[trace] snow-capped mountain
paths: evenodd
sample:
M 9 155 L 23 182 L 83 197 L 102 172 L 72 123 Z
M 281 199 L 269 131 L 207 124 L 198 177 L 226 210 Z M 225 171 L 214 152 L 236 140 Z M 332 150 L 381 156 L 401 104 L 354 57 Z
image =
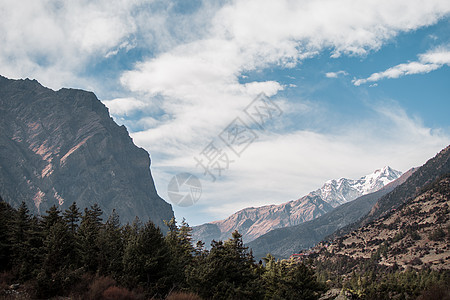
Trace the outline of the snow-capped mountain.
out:
M 324 214 L 343 203 L 351 201 L 363 195 L 377 191 L 400 176 L 402 172 L 394 170 L 388 166 L 355 180 L 342 178 L 337 180 L 331 180 L 327 182 L 320 188 L 296 200 L 291 201 L 278 205 L 268 205 L 260 207 L 254 207 L 246 208 L 235 213 L 226 219 L 193 227 L 193 240 L 202 240 L 206 245 L 210 244 L 211 240 L 223 240 L 228 239 L 233 231 L 238 230 L 243 236 L 244 242 L 249 242 L 270 231 L 277 228 L 293 226 L 316 218 Z
M 320 196 L 324 201 L 329 203 L 331 206 L 336 207 L 342 204 L 353 200 L 363 195 L 371 193 L 376 191 L 402 175 L 402 172 L 393 169 L 388 166 L 386 166 L 381 169 L 376 170 L 371 174 L 364 176 L 357 180 L 342 178 L 335 180 L 329 180 L 319 189 L 309 194 Z

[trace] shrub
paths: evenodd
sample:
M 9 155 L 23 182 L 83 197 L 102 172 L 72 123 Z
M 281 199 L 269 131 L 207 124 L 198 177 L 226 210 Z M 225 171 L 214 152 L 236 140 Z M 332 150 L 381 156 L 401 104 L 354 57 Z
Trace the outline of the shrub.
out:
M 192 293 L 176 292 L 172 292 L 167 296 L 166 300 L 201 300 L 201 298 L 197 295 Z
M 417 257 L 413 259 L 409 262 L 409 264 L 414 265 L 419 265 L 423 264 L 422 260 L 418 257 Z
M 105 291 L 110 287 L 114 286 L 116 284 L 115 280 L 109 277 L 105 277 L 101 276 L 96 278 L 89 287 L 88 298 L 92 300 L 98 300 L 102 299 L 102 296 Z
M 113 286 L 111 286 L 105 290 L 102 295 L 102 299 L 107 300 L 133 300 L 137 299 L 136 295 L 132 292 L 125 288 L 121 287 Z
M 450 299 L 450 287 L 446 286 L 435 284 L 428 289 L 422 292 L 420 296 L 416 299 L 418 300 L 437 299 Z
M 87 292 L 89 291 L 90 287 L 90 286 L 94 280 L 94 275 L 85 273 L 84 275 L 83 273 L 79 280 L 72 285 L 70 292 L 70 298 L 75 299 L 83 299 L 87 298 Z
M 441 241 L 445 238 L 446 234 L 442 228 L 441 227 L 437 228 L 437 229 L 430 233 L 429 238 L 430 240 L 437 241 Z
M 421 238 L 419 234 L 418 235 L 417 231 L 411 230 L 410 235 L 413 240 L 420 240 Z

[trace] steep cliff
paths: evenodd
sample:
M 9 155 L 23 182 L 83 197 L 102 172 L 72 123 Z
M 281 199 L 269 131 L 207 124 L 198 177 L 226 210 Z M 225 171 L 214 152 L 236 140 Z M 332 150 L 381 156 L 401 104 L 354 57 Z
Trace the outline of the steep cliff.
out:
M 63 89 L 55 91 L 44 87 L 34 80 L 11 80 L 0 76 L 0 193 L 4 200 L 16 207 L 23 201 L 27 203 L 31 211 L 38 214 L 43 213 L 51 206 L 57 204 L 63 211 L 75 201 L 81 209 L 97 202 L 103 210 L 106 218 L 115 208 L 122 222 L 132 221 L 137 216 L 144 221 L 150 219 L 159 226 L 163 227 L 163 220 L 168 220 L 174 215 L 171 206 L 158 196 L 150 171 L 150 157 L 146 151 L 134 145 L 125 127 L 117 125 L 109 115 L 108 110 L 93 93 L 74 89 Z

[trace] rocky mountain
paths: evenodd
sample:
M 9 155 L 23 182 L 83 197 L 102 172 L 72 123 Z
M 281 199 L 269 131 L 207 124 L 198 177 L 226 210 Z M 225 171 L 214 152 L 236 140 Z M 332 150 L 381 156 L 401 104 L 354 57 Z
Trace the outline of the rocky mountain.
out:
M 333 234 L 326 239 L 332 240 L 350 233 L 380 217 L 384 216 L 391 213 L 395 209 L 417 197 L 426 186 L 444 175 L 450 173 L 450 146 L 444 149 L 433 158 L 429 160 L 421 167 L 407 172 L 397 180 L 378 192 L 364 196 L 354 201 L 345 204 L 337 208 L 331 212 L 313 221 L 293 227 L 277 229 L 262 236 L 247 245 L 254 250 L 253 251 L 256 257 L 261 257 L 269 253 L 282 257 L 287 257 L 304 249 L 310 247 L 335 230 Z
M 360 197 L 350 202 L 346 203 L 323 215 L 310 221 L 295 226 L 276 229 L 269 232 L 261 236 L 248 244 L 253 250 L 255 257 L 260 258 L 265 257 L 268 252 L 276 257 L 281 258 L 287 258 L 293 253 L 297 253 L 305 249 L 312 247 L 337 230 L 356 221 L 368 213 L 376 202 L 383 196 L 387 194 L 406 181 L 406 180 L 416 169 L 412 168 L 397 179 L 388 184 L 377 191 Z
M 440 177 L 450 172 L 450 147 L 449 145 L 434 157 L 429 160 L 408 178 L 408 180 L 390 193 L 379 199 L 368 214 L 358 221 L 343 228 L 334 234 L 335 237 L 348 233 L 386 214 L 390 213 L 390 211 L 415 198 L 422 189 L 427 185 L 436 180 Z
M 449 206 L 450 194 L 450 172 L 422 189 L 417 196 L 381 217 L 374 220 L 358 229 L 336 239 L 326 248 L 322 245 L 316 248 L 316 252 L 326 252 L 338 256 L 345 256 L 355 260 L 376 260 L 380 265 L 419 268 L 428 267 L 434 269 L 450 269 L 450 210 Z
M 110 116 L 107 109 L 93 93 L 74 89 L 63 89 L 55 91 L 44 87 L 34 80 L 11 80 L 0 76 L 0 194 L 4 200 L 16 207 L 24 200 L 31 211 L 38 214 L 43 213 L 51 206 L 55 204 L 64 210 L 75 201 L 79 207 L 83 208 L 98 203 L 107 217 L 115 208 L 122 222 L 132 221 L 137 216 L 144 221 L 150 219 L 159 226 L 163 228 L 163 220 L 169 220 L 174 215 L 171 206 L 158 196 L 150 171 L 150 156 L 145 150 L 134 145 L 125 127 L 117 125 Z
M 378 190 L 401 175 L 401 172 L 394 170 L 389 167 L 385 167 L 356 180 L 342 178 L 337 180 L 331 180 L 327 182 L 320 188 L 299 199 L 278 205 L 271 205 L 254 208 L 246 208 L 232 215 L 225 220 L 217 221 L 193 227 L 193 236 L 194 240 L 202 240 L 208 246 L 212 240 L 223 240 L 228 239 L 233 231 L 238 230 L 243 236 L 244 242 L 249 242 L 274 229 L 294 226 L 314 219 L 330 211 L 334 208 L 342 204 L 353 200 L 361 196 Z

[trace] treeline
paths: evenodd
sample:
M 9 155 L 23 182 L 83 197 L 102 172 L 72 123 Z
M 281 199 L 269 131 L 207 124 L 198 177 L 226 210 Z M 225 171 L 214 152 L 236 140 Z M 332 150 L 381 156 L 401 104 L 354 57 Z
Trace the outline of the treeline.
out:
M 1 293 L 9 292 L 11 283 L 19 283 L 27 287 L 28 296 L 35 298 L 49 298 L 57 296 L 66 296 L 76 299 L 163 299 L 178 292 L 191 299 L 317 299 L 325 289 L 324 285 L 318 282 L 312 269 L 308 266 L 290 261 L 277 261 L 270 255 L 265 258 L 267 264 L 256 263 L 252 254 L 243 244 L 241 235 L 236 231 L 228 241 L 213 241 L 210 250 L 206 250 L 202 242 L 192 245 L 190 226 L 183 220 L 179 226 L 174 219 L 167 222 L 168 230 L 166 236 L 150 221 L 143 223 L 137 218 L 132 224 L 121 225 L 118 215 L 114 212 L 104 222 L 102 218 L 103 213 L 98 205 L 93 205 L 82 213 L 74 202 L 66 211 L 59 211 L 58 207 L 53 206 L 41 217 L 32 216 L 23 202 L 17 210 L 0 199 L 0 281 Z

